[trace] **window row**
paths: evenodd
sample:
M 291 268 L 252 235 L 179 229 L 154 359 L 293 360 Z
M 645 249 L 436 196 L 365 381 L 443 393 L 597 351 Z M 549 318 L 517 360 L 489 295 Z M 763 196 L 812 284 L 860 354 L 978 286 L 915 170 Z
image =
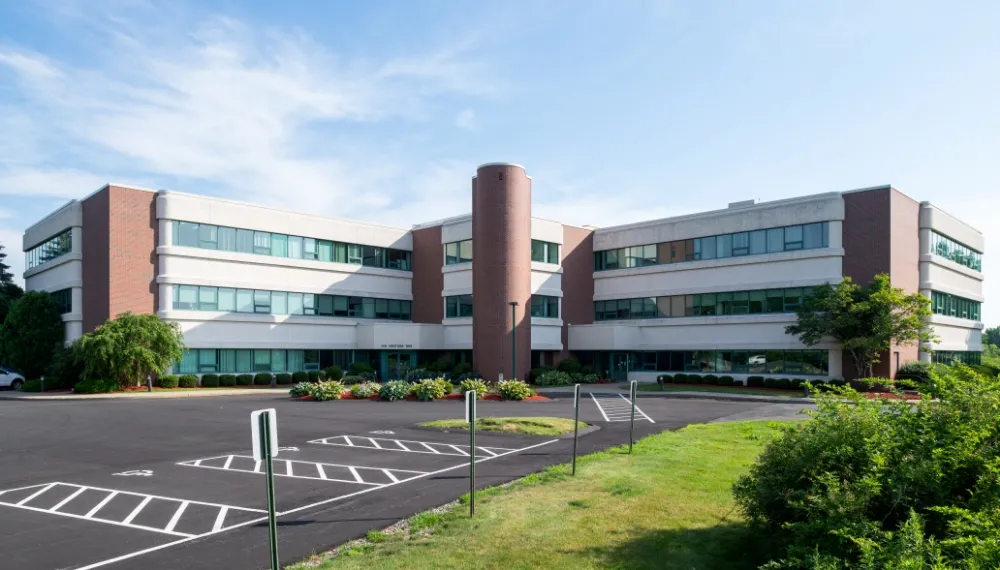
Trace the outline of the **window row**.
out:
M 71 313 L 73 308 L 72 305 L 72 289 L 68 288 L 52 292 L 51 293 L 59 308 L 61 314 Z
M 970 320 L 979 321 L 981 316 L 981 303 L 979 302 L 945 293 L 932 291 L 932 311 L 936 314 L 951 316 Z
M 554 264 L 558 265 L 560 261 L 559 258 L 559 244 L 538 240 L 531 239 L 531 260 L 535 262 Z
M 72 238 L 71 229 L 68 229 L 25 252 L 26 258 L 26 269 L 30 269 L 69 253 L 72 251 Z
M 932 252 L 937 255 L 951 260 L 977 271 L 982 271 L 982 253 L 976 251 L 935 231 L 931 235 L 932 243 L 931 241 Z
M 660 243 L 594 252 L 594 271 L 599 271 L 701 260 L 733 257 L 829 247 L 829 223 L 821 223 L 791 226 Z
M 472 239 L 448 243 L 444 245 L 445 251 L 445 264 L 449 265 L 461 263 L 468 263 L 472 261 L 473 254 L 472 245 Z
M 807 287 L 686 295 L 652 297 L 599 301 L 594 302 L 595 321 L 604 321 L 722 315 L 728 315 L 795 312 L 801 307 L 803 300 L 812 293 L 812 287 Z
M 446 296 L 446 318 L 473 317 L 473 306 L 472 295 L 459 295 L 455 296 Z
M 350 296 L 302 293 L 184 285 L 174 285 L 173 290 L 173 310 L 214 311 L 232 313 L 251 313 L 281 315 L 307 315 L 364 318 L 411 321 L 411 301 Z
M 581 362 L 585 361 L 600 370 L 609 372 L 636 371 L 750 374 L 829 375 L 829 352 L 825 350 L 757 350 L 719 349 L 715 350 L 612 352 L 596 351 L 588 355 L 581 354 Z
M 412 252 L 403 250 L 309 238 L 252 230 L 178 221 L 173 221 L 173 245 L 271 256 L 287 258 L 315 260 L 411 271 Z
M 952 364 L 956 361 L 967 365 L 981 365 L 982 352 L 974 351 L 935 351 L 932 355 L 932 361 L 936 363 L 948 364 Z
M 320 350 L 219 349 L 191 349 L 184 351 L 184 356 L 175 368 L 175 372 L 181 374 L 273 372 L 292 372 L 320 370 Z
M 559 318 L 559 298 L 554 296 L 538 295 L 531 295 L 530 315 L 533 317 L 550 318 Z

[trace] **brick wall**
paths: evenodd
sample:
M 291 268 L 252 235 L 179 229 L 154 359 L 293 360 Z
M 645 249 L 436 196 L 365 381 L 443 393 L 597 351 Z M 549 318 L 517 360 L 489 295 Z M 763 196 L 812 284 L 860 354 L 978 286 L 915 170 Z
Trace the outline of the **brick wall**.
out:
M 412 319 L 414 323 L 426 323 L 441 324 L 443 317 L 443 299 L 442 295 L 444 280 L 442 271 L 443 261 L 443 247 L 441 242 L 442 230 L 440 225 L 412 231 L 413 242 Z
M 592 324 L 594 315 L 593 242 L 593 231 L 588 229 L 563 225 L 562 267 L 563 271 L 561 278 L 563 291 L 562 306 L 562 342 L 564 350 L 556 358 L 560 360 L 569 356 L 568 343 L 568 325 Z
M 104 188 L 82 202 L 83 218 L 82 241 L 83 257 L 82 278 L 83 286 L 82 295 L 83 333 L 90 332 L 105 322 L 109 315 L 109 211 L 109 202 L 110 192 L 108 188 Z

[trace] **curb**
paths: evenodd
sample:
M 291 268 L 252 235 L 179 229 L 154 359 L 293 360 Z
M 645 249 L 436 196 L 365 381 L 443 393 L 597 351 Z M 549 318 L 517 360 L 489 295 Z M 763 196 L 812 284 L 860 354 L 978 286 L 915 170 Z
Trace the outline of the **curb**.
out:
M 704 392 L 669 392 L 659 393 L 639 392 L 637 398 L 692 399 L 726 401 L 745 402 L 779 403 L 786 404 L 814 404 L 814 400 L 810 398 L 790 398 L 750 395 L 728 394 Z M 573 398 L 573 392 L 545 392 L 545 396 L 557 398 Z
M 147 400 L 170 399 L 197 398 L 232 396 L 245 396 L 249 395 L 287 398 L 287 391 L 266 389 L 257 389 L 244 391 L 207 390 L 203 392 L 159 392 L 135 394 L 72 394 L 50 395 L 22 395 L 16 396 L 0 393 L 0 401 L 50 402 L 107 400 Z

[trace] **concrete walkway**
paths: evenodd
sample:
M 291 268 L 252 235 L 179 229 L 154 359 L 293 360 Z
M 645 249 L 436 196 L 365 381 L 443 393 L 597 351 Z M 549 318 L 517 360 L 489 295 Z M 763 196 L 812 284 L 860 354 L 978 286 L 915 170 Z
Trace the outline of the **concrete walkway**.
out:
M 773 396 L 707 391 L 638 391 L 638 398 L 704 399 L 727 401 L 760 402 L 790 404 L 811 404 L 813 400 L 800 397 Z M 616 393 L 627 394 L 629 384 L 625 383 L 615 384 L 581 384 L 581 394 L 598 393 Z M 535 388 L 539 394 L 554 397 L 573 397 L 573 386 L 562 386 L 550 388 Z M 656 383 L 640 383 L 640 386 L 656 386 Z
M 248 389 L 219 389 L 160 391 L 149 392 L 141 391 L 100 394 L 74 394 L 65 392 L 49 393 L 41 393 L 10 391 L 0 392 L 0 400 L 43 401 L 69 401 L 92 400 L 133 399 L 159 399 L 194 398 L 255 395 L 277 397 L 287 397 L 290 386 L 272 389 L 268 388 Z

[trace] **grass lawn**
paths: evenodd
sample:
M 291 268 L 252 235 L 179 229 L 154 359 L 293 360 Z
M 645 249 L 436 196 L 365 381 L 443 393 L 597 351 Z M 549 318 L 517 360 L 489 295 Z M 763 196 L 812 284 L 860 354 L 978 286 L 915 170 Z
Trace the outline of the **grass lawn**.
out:
M 662 387 L 664 392 L 705 392 L 728 393 L 751 395 L 759 395 L 779 397 L 804 399 L 803 391 L 766 390 L 762 390 L 750 388 L 728 387 L 709 385 L 674 385 L 666 384 Z M 638 391 L 657 392 L 661 391 L 657 384 L 638 384 Z
M 408 570 L 413 569 L 601 569 L 752 570 L 762 563 L 758 549 L 761 542 L 741 522 L 730 493 L 731 486 L 757 455 L 766 441 L 778 434 L 778 424 L 792 425 L 796 422 L 755 421 L 692 426 L 641 440 L 630 457 L 622 447 L 580 458 L 577 477 L 570 477 L 568 466 L 557 466 L 504 487 L 477 493 L 476 519 L 470 521 L 465 503 L 440 511 L 416 515 L 394 532 L 370 531 L 368 540 L 344 546 L 333 557 L 316 557 L 292 568 Z
M 564 418 L 544 417 L 486 417 L 477 419 L 476 432 L 499 432 L 546 436 L 560 435 L 572 432 L 574 428 L 573 420 Z M 468 431 L 468 424 L 462 419 L 447 419 L 421 423 L 420 425 L 426 427 L 463 430 Z M 589 426 L 585 423 L 579 422 L 580 430 Z

